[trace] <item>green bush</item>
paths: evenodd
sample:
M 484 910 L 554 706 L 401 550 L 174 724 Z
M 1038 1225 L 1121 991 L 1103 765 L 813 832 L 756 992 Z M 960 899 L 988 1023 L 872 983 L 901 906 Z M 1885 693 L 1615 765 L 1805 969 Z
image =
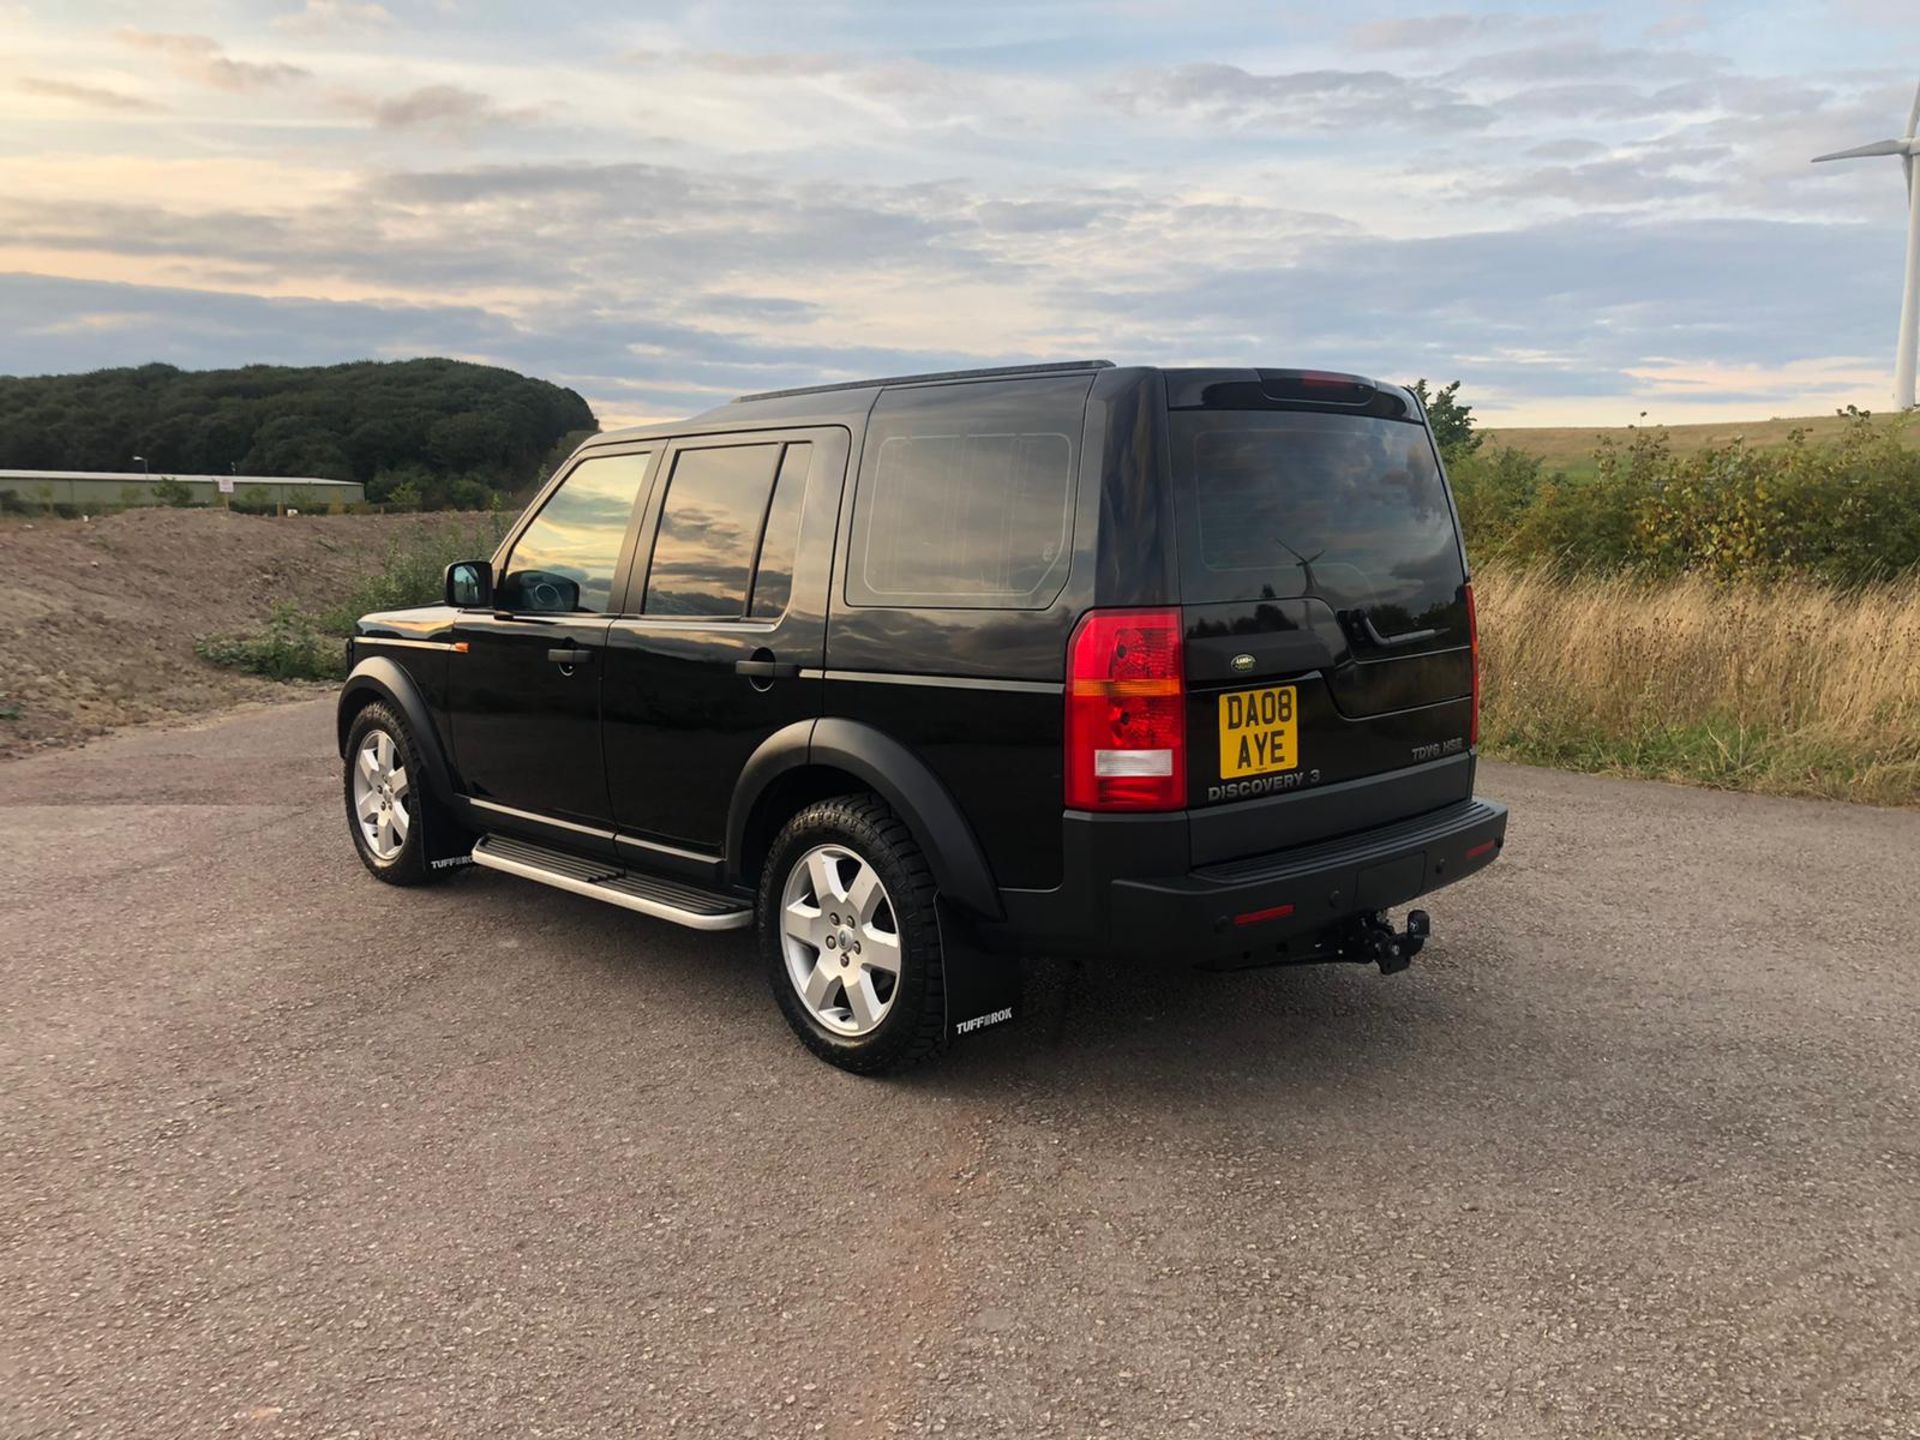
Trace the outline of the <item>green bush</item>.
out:
M 1538 459 L 1498 446 L 1461 456 L 1450 468 L 1470 552 L 1477 558 L 1601 573 L 1635 570 L 1660 578 L 1695 572 L 1720 580 L 1805 576 L 1843 587 L 1864 584 L 1920 570 L 1920 452 L 1903 445 L 1900 427 L 1853 410 L 1839 439 L 1816 445 L 1801 431 L 1780 448 L 1755 450 L 1736 442 L 1677 456 L 1660 430 L 1636 430 L 1625 444 L 1602 442 L 1591 476 L 1548 475 Z
M 343 644 L 338 637 L 324 636 L 315 629 L 313 619 L 290 605 L 275 606 L 264 630 L 201 638 L 194 642 L 195 653 L 212 663 L 279 680 L 306 679 L 338 679 L 345 673 Z
M 277 679 L 335 679 L 344 675 L 344 641 L 362 615 L 437 603 L 444 597 L 444 568 L 457 560 L 490 556 L 504 533 L 508 517 L 496 512 L 469 520 L 423 526 L 390 544 L 378 569 L 362 579 L 334 604 L 312 613 L 287 603 L 274 607 L 264 628 L 204 638 L 195 642 L 195 654 L 212 663 Z
M 323 632 L 342 637 L 352 634 L 356 620 L 364 614 L 438 603 L 444 597 L 444 571 L 454 561 L 490 556 L 504 534 L 506 518 L 496 513 L 471 520 L 425 526 L 390 544 L 380 568 L 355 585 L 338 603 L 315 614 L 314 621 Z
M 1479 450 L 1486 437 L 1477 433 L 1471 407 L 1458 399 L 1462 381 L 1456 380 L 1434 389 L 1424 377 L 1413 382 L 1409 389 L 1419 399 L 1443 458 L 1449 465 Z
M 168 475 L 150 483 L 149 492 L 156 503 L 175 508 L 185 508 L 192 503 L 192 489 L 188 484 Z

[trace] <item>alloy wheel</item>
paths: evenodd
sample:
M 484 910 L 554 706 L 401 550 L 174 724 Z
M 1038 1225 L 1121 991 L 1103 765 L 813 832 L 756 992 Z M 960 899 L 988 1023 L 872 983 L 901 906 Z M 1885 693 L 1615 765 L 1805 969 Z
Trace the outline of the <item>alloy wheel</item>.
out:
M 353 759 L 353 817 L 366 848 L 377 859 L 386 863 L 395 859 L 404 847 L 412 820 L 410 782 L 398 745 L 389 733 L 375 727 L 364 734 Z
M 812 1016 L 824 1027 L 840 1036 L 857 1037 L 873 1032 L 885 1018 L 898 992 L 903 948 L 898 921 L 886 888 L 872 865 L 846 846 L 828 844 L 808 850 L 791 868 L 784 886 L 781 905 L 782 944 L 789 980 Z

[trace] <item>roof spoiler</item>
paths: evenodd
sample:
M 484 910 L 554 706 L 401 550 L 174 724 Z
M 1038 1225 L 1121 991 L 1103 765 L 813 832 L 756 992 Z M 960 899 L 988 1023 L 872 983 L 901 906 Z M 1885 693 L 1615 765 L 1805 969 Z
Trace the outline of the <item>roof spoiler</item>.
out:
M 1175 371 L 1168 372 L 1168 404 L 1171 409 L 1291 409 L 1354 414 L 1390 419 L 1419 420 L 1419 409 L 1410 394 L 1401 387 L 1350 373 L 1303 369 L 1261 368 Z

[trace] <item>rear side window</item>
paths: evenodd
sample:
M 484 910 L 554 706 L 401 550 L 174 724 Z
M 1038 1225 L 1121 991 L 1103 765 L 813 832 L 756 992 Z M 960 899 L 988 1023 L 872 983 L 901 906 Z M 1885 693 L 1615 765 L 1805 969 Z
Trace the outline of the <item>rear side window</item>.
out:
M 850 604 L 937 608 L 1046 608 L 1063 586 L 1070 547 L 1074 479 L 1090 376 L 1067 377 L 888 390 L 877 401 L 869 422 L 855 501 L 847 595 Z
M 496 589 L 496 606 L 517 613 L 608 613 L 614 573 L 650 455 L 642 453 L 588 458 L 572 470 L 515 543 Z
M 1464 573 L 1453 514 L 1426 430 L 1418 424 L 1376 418 L 1307 412 L 1175 411 L 1171 417 L 1174 481 L 1180 534 L 1182 599 L 1188 603 L 1318 597 L 1337 610 L 1362 606 L 1381 611 L 1383 621 L 1410 621 L 1454 606 Z

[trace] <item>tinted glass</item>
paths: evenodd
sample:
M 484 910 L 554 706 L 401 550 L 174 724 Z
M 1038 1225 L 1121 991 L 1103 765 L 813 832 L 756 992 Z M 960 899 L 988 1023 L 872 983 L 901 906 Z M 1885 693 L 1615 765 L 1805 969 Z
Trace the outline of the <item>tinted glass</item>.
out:
M 808 443 L 786 445 L 768 514 L 753 583 L 749 614 L 756 618 L 776 618 L 783 614 L 790 598 L 801 516 L 813 449 Z
M 682 451 L 676 458 L 659 525 L 646 589 L 645 612 L 654 615 L 738 618 L 744 614 L 752 568 L 782 447 L 778 443 Z
M 1060 591 L 1068 558 L 1074 474 L 1090 376 L 889 390 L 880 397 L 869 425 L 855 507 L 848 598 L 852 604 L 1042 608 Z
M 587 459 L 562 482 L 514 546 L 496 589 L 496 607 L 517 612 L 608 613 L 615 567 L 650 457 L 645 453 Z
M 1303 412 L 1174 412 L 1171 421 L 1181 552 L 1182 598 L 1189 603 L 1317 596 L 1336 609 L 1363 605 L 1379 612 L 1385 630 L 1454 604 L 1464 575 L 1452 511 L 1426 432 L 1418 423 Z

